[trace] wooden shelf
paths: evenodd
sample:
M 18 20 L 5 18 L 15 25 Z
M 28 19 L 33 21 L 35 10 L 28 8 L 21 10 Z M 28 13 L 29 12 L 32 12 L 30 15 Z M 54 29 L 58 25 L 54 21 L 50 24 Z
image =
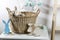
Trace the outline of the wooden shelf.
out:
M 54 29 L 57 31 L 60 31 L 60 26 L 58 26 Z

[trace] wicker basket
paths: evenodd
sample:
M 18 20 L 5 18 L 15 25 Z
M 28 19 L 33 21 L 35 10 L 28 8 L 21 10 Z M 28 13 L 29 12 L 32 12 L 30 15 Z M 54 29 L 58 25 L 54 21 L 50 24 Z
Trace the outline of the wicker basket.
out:
M 14 12 L 10 12 L 8 9 L 9 16 L 11 20 L 11 25 L 13 25 L 9 27 L 12 29 L 12 32 L 20 34 L 24 34 L 27 33 L 27 29 L 30 28 L 26 25 L 29 23 L 33 23 L 34 24 L 39 13 L 39 11 L 35 12 L 37 13 L 31 12 L 19 12 L 26 15 L 24 16 L 15 16 L 14 14 L 10 14 Z

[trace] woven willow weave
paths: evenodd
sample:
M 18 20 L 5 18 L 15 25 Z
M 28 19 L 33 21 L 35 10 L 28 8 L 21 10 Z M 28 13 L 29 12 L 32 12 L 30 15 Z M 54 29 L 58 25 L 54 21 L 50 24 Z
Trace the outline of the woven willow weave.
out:
M 12 13 L 14 12 L 9 12 L 8 11 L 11 22 L 11 25 L 13 25 L 9 27 L 13 30 L 11 31 L 15 33 L 22 34 L 27 33 L 27 29 L 29 28 L 27 24 L 30 23 L 36 24 L 35 23 L 36 19 L 39 13 L 39 11 L 35 12 L 37 13 L 31 12 L 18 12 L 24 14 L 26 16 L 17 16 Z

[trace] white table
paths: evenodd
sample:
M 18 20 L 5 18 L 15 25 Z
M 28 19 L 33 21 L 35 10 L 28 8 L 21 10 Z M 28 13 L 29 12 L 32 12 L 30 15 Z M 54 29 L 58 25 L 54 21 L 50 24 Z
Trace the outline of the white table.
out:
M 45 40 L 49 40 L 48 31 L 46 30 L 44 30 L 44 34 L 43 32 L 40 36 L 33 36 L 25 34 L 12 34 L 14 35 L 10 34 L 9 35 L 1 34 L 0 37 L 2 39 L 36 39 Z

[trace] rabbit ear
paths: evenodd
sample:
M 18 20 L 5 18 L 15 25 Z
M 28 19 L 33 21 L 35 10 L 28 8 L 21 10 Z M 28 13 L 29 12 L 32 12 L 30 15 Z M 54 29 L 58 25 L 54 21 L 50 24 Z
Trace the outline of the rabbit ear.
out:
M 5 24 L 7 23 L 3 20 L 1 21 Z
M 6 8 L 9 13 L 12 11 L 8 8 Z
M 36 13 L 40 14 L 38 13 L 40 13 L 40 9 L 38 9 Z
M 7 23 L 7 25 L 10 21 L 10 18 Z
M 17 7 L 15 5 L 15 10 L 17 10 Z

